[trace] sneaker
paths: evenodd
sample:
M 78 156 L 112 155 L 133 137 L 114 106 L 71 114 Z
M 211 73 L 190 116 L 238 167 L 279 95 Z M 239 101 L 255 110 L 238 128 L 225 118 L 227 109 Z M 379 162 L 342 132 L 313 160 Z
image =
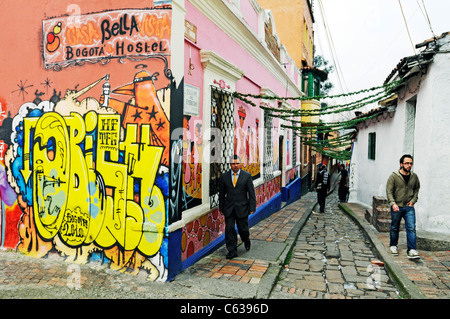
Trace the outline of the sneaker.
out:
M 390 246 L 390 250 L 392 255 L 398 255 L 398 251 L 396 246 Z
M 407 257 L 410 259 L 416 259 L 420 258 L 420 257 L 418 253 L 415 249 L 412 249 L 407 253 Z

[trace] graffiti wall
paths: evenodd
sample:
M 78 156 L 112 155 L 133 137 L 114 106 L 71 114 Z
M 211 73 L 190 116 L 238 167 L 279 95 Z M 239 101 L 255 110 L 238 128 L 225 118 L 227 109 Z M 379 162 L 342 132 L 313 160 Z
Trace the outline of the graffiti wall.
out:
M 170 56 L 171 8 L 166 6 L 135 10 L 114 10 L 75 15 L 63 15 L 41 21 L 42 37 L 35 40 L 40 49 L 40 75 L 45 81 L 17 80 L 19 89 L 13 90 L 1 100 L 1 154 L 0 187 L 2 204 L 1 215 L 1 246 L 13 248 L 35 257 L 44 257 L 53 252 L 68 260 L 81 263 L 98 261 L 109 264 L 111 268 L 132 273 L 147 271 L 150 280 L 167 279 L 167 217 L 169 188 L 170 98 L 171 83 Z
M 183 127 L 184 131 L 183 140 L 183 171 L 183 209 L 185 210 L 196 206 L 202 204 L 202 172 L 203 150 L 203 122 L 199 114 L 184 114 L 183 119 Z M 195 88 L 191 86 L 191 91 Z M 185 88 L 190 86 L 185 85 Z
M 291 169 L 287 171 L 286 170 L 285 177 L 285 184 L 288 185 L 293 181 L 298 178 L 299 174 L 298 175 L 299 171 L 298 167 L 295 167 Z
M 255 187 L 255 191 L 257 202 L 257 207 L 258 207 L 267 202 L 272 198 L 278 193 L 280 193 L 281 189 L 281 176 L 278 176 L 261 185 L 257 187 Z

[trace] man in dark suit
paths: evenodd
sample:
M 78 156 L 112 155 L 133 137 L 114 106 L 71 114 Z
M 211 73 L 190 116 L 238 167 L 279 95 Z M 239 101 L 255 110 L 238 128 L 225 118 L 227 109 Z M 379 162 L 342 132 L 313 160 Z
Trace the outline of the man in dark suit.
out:
M 225 216 L 225 240 L 228 251 L 226 258 L 231 259 L 237 256 L 237 235 L 235 229 L 235 224 L 237 225 L 238 231 L 241 238 L 247 251 L 250 249 L 250 244 L 248 222 L 248 216 L 256 211 L 256 199 L 254 187 L 251 174 L 245 171 L 241 170 L 241 164 L 239 156 L 235 155 L 230 163 L 231 169 L 222 174 L 220 181 L 219 204 L 219 211 Z

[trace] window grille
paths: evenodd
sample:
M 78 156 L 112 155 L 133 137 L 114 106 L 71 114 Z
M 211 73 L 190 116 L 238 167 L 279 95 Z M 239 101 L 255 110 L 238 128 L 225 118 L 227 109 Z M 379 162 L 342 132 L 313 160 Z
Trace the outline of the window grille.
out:
M 297 136 L 294 129 L 292 133 L 292 165 L 295 166 L 297 162 Z M 292 124 L 295 128 L 297 125 L 296 123 L 292 123 Z
M 222 172 L 223 172 L 229 168 L 228 161 L 232 157 L 234 150 L 234 127 L 235 123 L 234 118 L 234 100 L 231 94 L 217 87 L 211 86 L 211 142 L 210 165 L 210 183 L 209 187 L 210 209 L 219 205 L 219 183 Z
M 264 181 L 270 180 L 274 177 L 273 172 L 273 145 L 272 141 L 273 121 L 273 117 L 269 116 L 268 111 L 264 111 L 264 135 L 265 139 L 263 165 L 263 177 Z

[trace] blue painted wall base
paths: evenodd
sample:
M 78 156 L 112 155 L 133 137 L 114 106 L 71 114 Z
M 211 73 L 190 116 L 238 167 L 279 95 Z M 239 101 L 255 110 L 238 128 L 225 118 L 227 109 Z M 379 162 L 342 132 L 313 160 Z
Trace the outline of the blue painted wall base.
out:
M 282 197 L 280 193 L 279 193 L 269 200 L 269 201 L 258 207 L 255 213 L 249 216 L 249 227 L 251 227 L 274 213 L 280 210 L 282 202 Z M 177 271 L 180 272 L 191 266 L 204 257 L 210 254 L 216 250 L 224 244 L 225 244 L 225 235 L 223 234 L 211 243 L 194 254 L 182 262 L 181 266 L 176 268 L 181 270 Z M 169 268 L 169 274 L 174 274 Z M 174 275 L 170 278 L 174 279 Z
M 168 281 L 173 280 L 177 274 L 196 263 L 199 260 L 215 251 L 225 243 L 225 235 L 223 234 L 211 243 L 194 254 L 185 260 L 181 262 L 181 243 L 182 229 L 179 229 L 169 234 L 169 245 L 168 249 L 169 259 L 168 266 L 169 270 Z M 301 179 L 297 178 L 287 186 L 282 188 L 282 191 L 269 200 L 269 201 L 258 207 L 255 213 L 248 217 L 249 227 L 253 226 L 281 209 L 282 202 L 289 204 L 301 198 Z
M 297 178 L 288 185 L 287 186 L 282 188 L 281 193 L 282 197 L 282 201 L 286 203 L 286 205 L 287 205 L 297 200 L 301 197 L 301 178 Z

